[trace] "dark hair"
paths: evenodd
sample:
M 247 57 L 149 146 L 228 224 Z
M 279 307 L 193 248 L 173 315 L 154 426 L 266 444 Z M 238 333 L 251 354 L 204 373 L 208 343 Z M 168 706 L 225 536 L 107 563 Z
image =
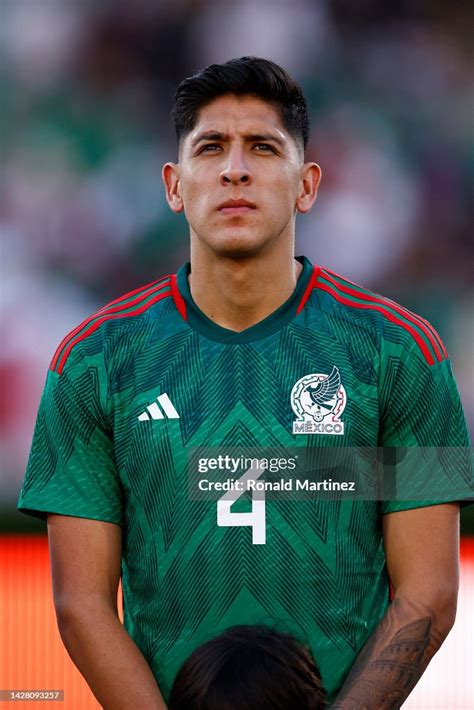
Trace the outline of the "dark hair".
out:
M 283 124 L 290 134 L 306 148 L 309 134 L 309 122 L 306 101 L 301 88 L 289 75 L 285 70 L 275 63 L 267 59 L 252 57 L 242 57 L 237 59 L 232 59 L 223 64 L 212 64 L 194 75 L 185 79 L 178 85 L 171 114 L 175 126 L 178 142 L 193 129 L 197 121 L 199 110 L 213 99 L 226 94 L 245 95 L 253 95 L 271 103 L 279 110 Z
M 185 662 L 178 673 L 172 688 L 168 704 L 169 710 L 282 710 L 322 710 L 325 706 L 325 693 L 318 669 L 309 651 L 292 637 L 263 626 L 235 626 L 196 649 Z

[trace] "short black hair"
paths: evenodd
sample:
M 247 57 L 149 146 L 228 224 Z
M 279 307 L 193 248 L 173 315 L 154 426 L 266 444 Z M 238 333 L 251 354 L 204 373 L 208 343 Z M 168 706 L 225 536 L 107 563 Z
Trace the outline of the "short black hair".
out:
M 180 82 L 175 93 L 174 102 L 171 114 L 175 127 L 178 142 L 193 129 L 197 121 L 199 110 L 212 100 L 226 94 L 233 94 L 238 96 L 251 95 L 258 97 L 274 105 L 279 111 L 284 126 L 292 136 L 306 148 L 309 135 L 309 121 L 306 101 L 300 86 L 284 69 L 272 61 L 267 59 L 247 56 L 230 60 L 222 64 L 213 64 Z
M 325 706 L 325 694 L 319 671 L 309 651 L 291 636 L 261 625 L 232 627 L 196 649 L 183 664 L 174 682 L 168 702 L 168 710 L 257 710 L 322 710 Z

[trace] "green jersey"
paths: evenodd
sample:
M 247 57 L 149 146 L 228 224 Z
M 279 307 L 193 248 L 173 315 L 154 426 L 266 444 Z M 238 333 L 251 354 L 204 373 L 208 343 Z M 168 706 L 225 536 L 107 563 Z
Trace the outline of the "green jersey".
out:
M 323 499 L 318 497 L 266 499 L 225 489 L 223 484 L 236 469 L 226 453 L 244 449 L 276 452 L 291 467 L 283 452 L 348 447 L 409 446 L 465 447 L 467 435 L 457 390 L 443 344 L 429 322 L 393 303 L 301 258 L 303 268 L 292 296 L 270 316 L 242 332 L 227 331 L 207 318 L 193 302 L 188 284 L 189 266 L 109 303 L 66 336 L 53 357 L 40 407 L 26 476 L 19 502 L 19 510 L 42 516 L 53 513 L 105 521 L 123 526 L 122 576 L 125 626 L 147 660 L 166 698 L 180 665 L 197 646 L 234 624 L 268 623 L 289 629 L 307 641 L 318 663 L 330 700 L 341 686 L 358 653 L 388 608 L 389 592 L 382 537 L 382 515 L 430 503 L 426 501 Z M 198 450 L 217 454 L 198 459 L 207 483 L 198 482 L 201 496 L 192 494 L 189 453 Z M 466 471 L 451 472 L 458 478 L 455 499 L 466 498 L 472 493 Z M 245 479 L 245 466 L 233 478 Z M 212 482 L 217 494 L 206 496 Z

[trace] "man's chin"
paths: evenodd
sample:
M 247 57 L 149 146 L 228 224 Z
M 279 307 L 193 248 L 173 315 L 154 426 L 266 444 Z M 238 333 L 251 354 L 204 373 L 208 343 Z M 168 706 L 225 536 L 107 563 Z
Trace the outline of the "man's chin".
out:
M 242 260 L 250 258 L 256 256 L 261 250 L 261 248 L 248 246 L 234 247 L 229 247 L 227 248 L 219 248 L 215 250 L 215 254 L 223 258 L 238 260 Z
M 233 235 L 231 236 L 223 235 L 207 244 L 214 253 L 224 258 L 243 259 L 251 257 L 263 251 L 269 240 L 261 239 L 256 239 L 254 235 Z

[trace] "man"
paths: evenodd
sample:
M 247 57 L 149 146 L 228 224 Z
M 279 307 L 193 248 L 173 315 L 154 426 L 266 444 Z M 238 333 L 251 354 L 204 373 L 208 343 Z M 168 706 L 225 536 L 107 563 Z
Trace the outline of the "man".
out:
M 168 203 L 176 214 L 184 210 L 190 229 L 191 262 L 177 271 L 110 303 L 66 336 L 51 362 L 19 509 L 47 517 L 57 617 L 64 644 L 98 699 L 105 708 L 162 708 L 179 667 L 196 647 L 231 626 L 286 621 L 305 631 L 331 701 L 341 708 L 397 708 L 407 697 L 454 622 L 458 579 L 458 501 L 470 495 L 466 470 L 449 472 L 456 492 L 434 506 L 430 497 L 405 503 L 395 500 L 247 499 L 236 490 L 218 493 L 217 500 L 193 495 L 193 453 L 198 446 L 212 452 L 200 458 L 221 484 L 228 476 L 228 452 L 243 447 L 265 451 L 336 454 L 347 447 L 464 447 L 467 437 L 459 399 L 444 347 L 434 329 L 422 318 L 294 254 L 295 214 L 308 212 L 315 201 L 321 174 L 318 164 L 303 161 L 308 132 L 306 105 L 300 87 L 279 67 L 265 59 L 243 58 L 208 68 L 179 84 L 173 112 L 179 143 L 179 163 L 167 163 L 162 170 Z M 118 621 L 115 595 L 122 576 L 125 628 Z M 394 598 L 389 604 L 389 578 Z

